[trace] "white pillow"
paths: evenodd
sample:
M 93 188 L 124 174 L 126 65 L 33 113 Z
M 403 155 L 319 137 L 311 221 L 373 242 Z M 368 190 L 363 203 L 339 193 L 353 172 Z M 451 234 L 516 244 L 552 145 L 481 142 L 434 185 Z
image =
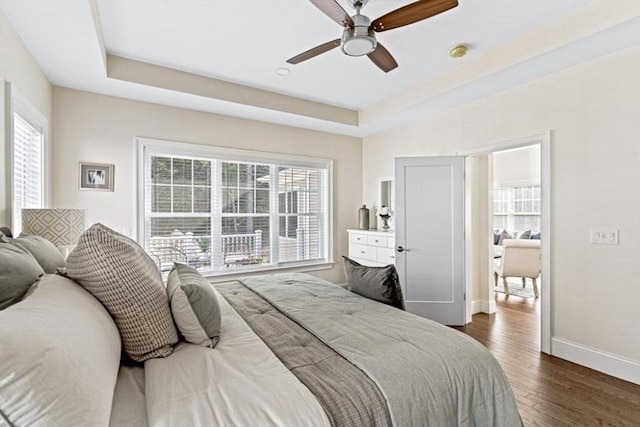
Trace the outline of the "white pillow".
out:
M 45 275 L 32 295 L 20 302 L 0 311 L 0 410 L 12 425 L 20 426 L 33 425 L 57 425 L 61 426 L 82 425 L 108 426 L 114 390 L 120 361 L 121 342 L 117 327 L 107 311 L 99 302 L 78 284 L 67 278 L 55 275 Z

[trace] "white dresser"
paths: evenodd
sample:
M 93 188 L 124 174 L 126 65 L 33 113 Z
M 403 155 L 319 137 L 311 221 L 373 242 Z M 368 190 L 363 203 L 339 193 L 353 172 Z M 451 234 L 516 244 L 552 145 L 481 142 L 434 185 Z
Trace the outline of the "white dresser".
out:
M 347 230 L 349 237 L 349 246 L 348 257 L 363 265 L 374 266 L 382 266 L 390 264 L 395 264 L 395 236 L 393 232 L 389 232 L 362 230 L 351 230 Z

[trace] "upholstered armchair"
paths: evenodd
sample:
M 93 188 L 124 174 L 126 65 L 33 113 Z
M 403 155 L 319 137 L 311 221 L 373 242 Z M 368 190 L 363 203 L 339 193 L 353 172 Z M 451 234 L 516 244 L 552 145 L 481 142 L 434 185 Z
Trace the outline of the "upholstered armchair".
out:
M 539 295 L 537 284 L 537 279 L 540 274 L 540 240 L 512 239 L 508 239 L 503 241 L 503 249 L 501 258 L 495 260 L 495 266 L 494 277 L 496 287 L 498 282 L 498 277 L 503 278 L 504 291 L 506 295 L 509 295 L 509 290 L 507 282 L 507 277 L 521 277 L 524 288 L 526 281 L 526 277 L 532 279 L 536 299 Z

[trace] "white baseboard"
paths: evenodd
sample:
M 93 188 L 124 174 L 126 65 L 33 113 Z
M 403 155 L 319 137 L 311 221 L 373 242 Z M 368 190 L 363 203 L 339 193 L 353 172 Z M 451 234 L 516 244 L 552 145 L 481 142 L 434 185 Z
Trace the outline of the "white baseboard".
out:
M 551 353 L 552 355 L 593 369 L 636 384 L 640 384 L 640 361 L 633 360 L 592 348 L 566 340 L 558 338 L 552 338 Z
M 481 313 L 493 314 L 496 310 L 496 304 L 494 300 L 473 300 L 471 308 L 472 314 Z

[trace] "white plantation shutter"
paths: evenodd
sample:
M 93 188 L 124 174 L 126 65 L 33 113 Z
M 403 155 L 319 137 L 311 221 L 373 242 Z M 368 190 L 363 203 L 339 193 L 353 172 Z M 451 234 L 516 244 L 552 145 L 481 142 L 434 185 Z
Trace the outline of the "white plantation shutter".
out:
M 539 184 L 528 184 L 526 185 L 514 185 L 498 187 L 494 188 L 494 228 L 521 232 L 527 230 L 539 231 L 541 227 L 541 188 Z
M 329 262 L 329 189 L 331 162 L 327 160 L 219 148 L 144 139 L 139 139 L 141 198 L 139 203 L 140 217 L 140 240 L 162 270 L 169 271 L 173 261 L 185 262 L 199 269 L 215 274 L 272 268 L 282 266 L 315 264 Z
M 13 231 L 17 236 L 21 231 L 21 209 L 26 208 L 40 208 L 44 206 L 44 130 L 47 122 L 14 90 L 8 90 L 12 98 L 11 126 L 12 176 L 12 225 Z

